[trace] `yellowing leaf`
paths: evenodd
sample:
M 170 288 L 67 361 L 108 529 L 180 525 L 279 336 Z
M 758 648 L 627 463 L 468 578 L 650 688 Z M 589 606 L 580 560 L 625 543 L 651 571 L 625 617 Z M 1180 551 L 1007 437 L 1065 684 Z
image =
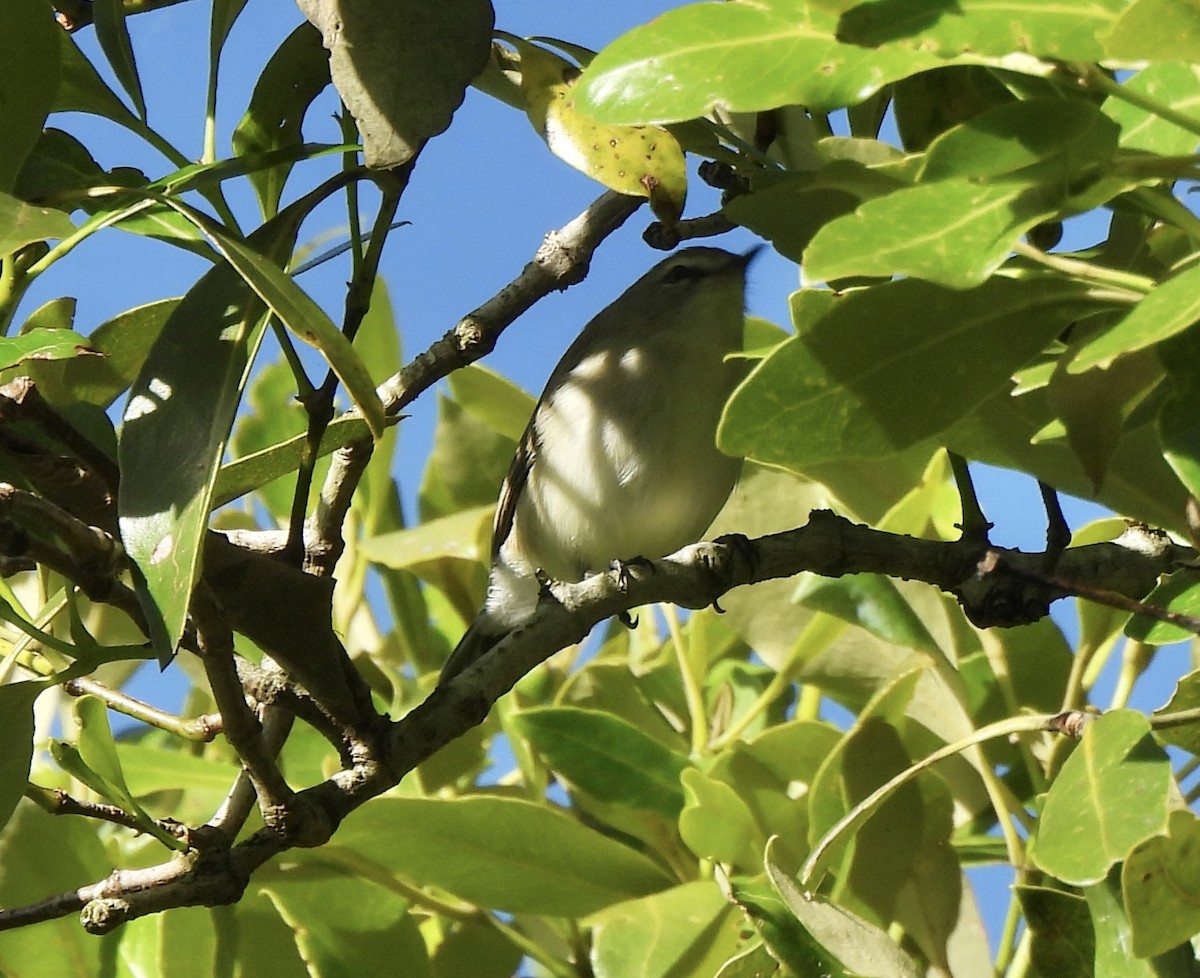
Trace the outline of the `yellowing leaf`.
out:
M 683 151 L 675 137 L 663 127 L 602 124 L 577 110 L 573 87 L 580 70 L 562 57 L 522 39 L 505 34 L 500 35 L 519 51 L 521 64 L 521 89 L 530 121 L 557 157 L 616 192 L 648 198 L 656 216 L 669 225 L 680 219 L 686 195 L 686 171 Z

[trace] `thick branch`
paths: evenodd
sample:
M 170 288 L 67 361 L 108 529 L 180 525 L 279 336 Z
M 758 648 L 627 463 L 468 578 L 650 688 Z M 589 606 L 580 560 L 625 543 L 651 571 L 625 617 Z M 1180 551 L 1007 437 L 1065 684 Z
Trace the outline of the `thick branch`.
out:
M 205 840 L 204 830 L 191 834 L 204 848 L 150 869 L 114 873 L 107 880 L 29 908 L 0 912 L 0 930 L 70 913 L 84 905 L 84 926 L 101 934 L 133 918 L 176 906 L 225 903 L 237 900 L 256 867 L 290 847 L 321 845 L 350 811 L 397 784 L 408 771 L 485 718 L 493 703 L 531 669 L 558 650 L 583 639 L 596 622 L 634 607 L 664 600 L 695 609 L 709 605 L 732 588 L 809 571 L 830 577 L 866 572 L 926 582 L 956 595 L 973 618 L 1018 623 L 1018 613 L 1039 615 L 1068 590 L 1033 578 L 1042 572 L 1045 555 L 999 550 L 964 541 L 921 540 L 870 529 L 825 511 L 817 511 L 806 526 L 751 541 L 737 536 L 692 546 L 666 558 L 627 568 L 624 576 L 612 571 L 575 584 L 552 584 L 530 621 L 400 720 L 370 724 L 355 731 L 348 758 L 350 766 L 319 785 L 294 794 L 283 817 L 228 851 Z M 1064 551 L 1055 570 L 1058 579 L 1097 590 L 1141 598 L 1160 577 L 1194 554 L 1160 534 L 1135 526 L 1119 540 Z

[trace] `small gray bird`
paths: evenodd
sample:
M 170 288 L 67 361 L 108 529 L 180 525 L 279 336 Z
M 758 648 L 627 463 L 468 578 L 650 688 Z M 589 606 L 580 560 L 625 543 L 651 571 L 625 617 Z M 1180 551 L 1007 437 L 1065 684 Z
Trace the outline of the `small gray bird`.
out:
M 540 589 L 539 576 L 571 582 L 608 568 L 614 560 L 660 557 L 699 540 L 731 493 L 742 462 L 719 451 L 715 443 L 716 428 L 726 400 L 747 371 L 743 363 L 725 358 L 743 347 L 745 271 L 758 248 L 740 256 L 713 247 L 686 248 L 659 263 L 586 325 L 553 371 L 530 419 L 500 493 L 495 520 L 487 600 L 442 670 L 442 682 L 463 671 L 533 613 Z

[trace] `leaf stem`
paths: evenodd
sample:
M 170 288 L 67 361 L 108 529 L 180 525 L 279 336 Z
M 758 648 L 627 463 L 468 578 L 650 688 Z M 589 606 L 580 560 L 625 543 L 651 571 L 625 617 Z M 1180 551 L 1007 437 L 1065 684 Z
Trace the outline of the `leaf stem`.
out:
M 665 604 L 662 608 L 675 653 L 676 662 L 680 672 L 689 716 L 690 738 L 690 753 L 693 758 L 701 757 L 708 750 L 709 726 L 695 660 L 698 658 L 695 642 L 700 630 L 694 627 L 689 630 L 686 639 L 683 633 L 675 605 Z
M 1012 250 L 1022 257 L 1076 279 L 1103 284 L 1128 295 L 1129 301 L 1136 302 L 1155 287 L 1156 282 L 1149 277 L 1121 271 L 1062 255 L 1045 252 L 1025 242 L 1017 241 Z

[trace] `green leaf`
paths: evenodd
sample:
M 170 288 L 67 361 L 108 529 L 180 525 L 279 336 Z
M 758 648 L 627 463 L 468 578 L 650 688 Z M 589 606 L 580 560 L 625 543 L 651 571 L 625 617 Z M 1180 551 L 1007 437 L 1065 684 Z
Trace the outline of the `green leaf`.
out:
M 74 297 L 62 296 L 49 300 L 30 313 L 20 328 L 20 332 L 24 333 L 40 329 L 48 329 L 69 330 L 73 329 L 77 306 L 77 301 Z
M 600 122 L 577 110 L 573 87 L 579 69 L 555 53 L 503 32 L 501 37 L 519 50 L 521 67 L 521 91 L 531 123 L 557 157 L 607 187 L 620 193 L 648 198 L 655 215 L 668 224 L 675 224 L 681 215 L 686 197 L 687 177 L 683 151 L 675 136 L 662 127 L 624 126 Z
M 1058 97 L 1021 100 L 994 107 L 938 136 L 929 146 L 918 178 L 924 183 L 952 178 L 990 179 L 1024 175 L 1042 182 L 1070 182 L 1091 166 L 1101 165 L 1116 153 L 1119 132 L 1115 124 L 1092 102 Z M 1026 169 L 1037 165 L 1032 173 Z
M 1167 829 L 1168 799 L 1172 782 L 1170 761 L 1152 737 L 1145 716 L 1132 711 L 1120 710 L 1104 715 L 1088 725 L 1078 747 L 1068 759 L 1048 792 L 1031 855 L 1034 862 L 1043 870 L 1065 882 L 1081 885 L 1102 881 L 1115 863 L 1122 861 L 1134 846 Z
M 1068 442 L 1095 491 L 1102 485 L 1110 462 L 1129 418 L 1163 378 L 1163 369 L 1157 357 L 1147 350 L 1119 358 L 1106 369 L 1100 368 L 1076 374 L 1070 370 L 1067 356 L 1060 358 L 1047 388 L 1048 402 L 1066 427 Z
M 900 949 L 884 930 L 846 909 L 818 896 L 803 893 L 794 878 L 782 871 L 772 857 L 773 840 L 769 845 L 764 860 L 768 878 L 788 909 L 819 944 L 833 954 L 850 973 L 863 978 L 917 978 L 919 971 L 911 958 Z
M 1126 0 L 1092 0 L 1064 5 L 1050 5 L 1033 0 L 959 0 L 951 7 L 930 8 L 927 0 L 892 0 L 882 15 L 877 4 L 861 3 L 846 12 L 839 21 L 839 36 L 851 43 L 869 45 L 893 42 L 898 46 L 933 52 L 947 58 L 964 52 L 1000 56 L 1020 52 L 1048 58 L 1084 61 L 1099 60 L 1104 55 L 1095 35 L 1111 25 Z
M 593 939 L 590 960 L 595 978 L 686 978 L 697 975 L 711 975 L 738 946 L 738 936 L 730 918 L 734 910 L 711 881 L 695 881 L 636 900 L 605 908 L 589 920 Z
M 51 12 L 42 0 L 6 0 L 0 13 L 0 129 L 5 135 L 0 141 L 0 192 L 10 192 L 25 159 L 37 141 L 48 113 L 52 108 L 60 77 L 60 50 L 57 36 L 67 33 L 56 25 Z M 8 224 L 5 215 L 0 214 L 0 229 Z M 0 243 L 0 254 L 10 251 Z
M 179 303 L 179 299 L 164 299 L 124 311 L 96 328 L 85 341 L 88 348 L 102 355 L 33 363 L 29 369 L 43 395 L 54 403 L 65 404 L 78 401 L 106 408 L 124 391 L 129 388 L 171 314 Z
M 277 263 L 255 249 L 251 243 L 244 242 L 231 235 L 204 214 L 169 197 L 162 197 L 161 201 L 172 207 L 204 232 L 247 284 L 256 292 L 283 324 L 299 338 L 320 350 L 329 364 L 361 411 L 373 435 L 378 439 L 386 426 L 382 405 L 370 375 L 348 340 L 327 315 L 292 279 Z
M 1189 978 L 1195 975 L 1195 954 L 1188 942 L 1152 959 L 1143 959 L 1132 955 L 1133 937 L 1129 914 L 1121 897 L 1118 874 L 1115 869 L 1105 880 L 1084 889 L 1091 917 L 1095 940 L 1094 974 L 1099 978 Z
M 1200 12 L 1190 0 L 1134 0 L 1121 13 L 1110 28 L 1100 34 L 1106 54 L 1110 57 L 1125 60 L 1171 61 L 1176 60 L 1200 63 Z
M 604 802 L 653 812 L 672 820 L 678 817 L 685 802 L 679 776 L 691 766 L 686 757 L 668 749 L 626 721 L 602 712 L 571 707 L 551 707 L 522 711 L 513 718 L 514 725 L 553 769 L 570 783 Z
M 755 177 L 749 193 L 737 195 L 723 204 L 723 211 L 730 219 L 769 240 L 781 254 L 799 263 L 813 237 L 824 225 L 854 210 L 861 202 L 906 187 L 905 183 L 855 162 L 837 159 L 813 173 L 767 173 Z
M 34 746 L 34 701 L 46 686 L 44 682 L 24 681 L 0 685 L 0 715 L 5 716 L 5 723 L 1 726 L 0 759 L 0 828 L 7 824 L 23 795 L 29 775 Z
M 1200 432 L 1195 424 L 1196 412 L 1200 410 L 1200 383 L 1177 379 L 1171 388 L 1160 409 L 1158 420 L 1158 433 L 1164 457 L 1192 495 L 1200 497 Z
M 404 962 L 404 973 L 415 978 L 432 978 L 426 947 L 415 919 L 407 913 L 407 903 L 400 895 L 380 885 L 352 877 L 319 875 L 304 865 L 284 869 L 261 880 L 256 890 L 269 899 L 294 935 L 297 947 L 313 978 L 354 978 L 366 975 L 381 975 L 395 970 L 396 962 Z
M 1158 284 L 1119 321 L 1084 344 L 1078 351 L 1068 368 L 1073 374 L 1097 367 L 1107 367 L 1119 356 L 1149 347 L 1181 332 L 1200 319 L 1200 266 L 1192 266 Z
M 454 399 L 468 412 L 514 443 L 521 440 L 536 402 L 535 398 L 508 379 L 478 364 L 473 364 L 452 372 L 447 380 Z
M 129 95 L 140 118 L 146 120 L 146 106 L 133 50 L 126 23 L 124 0 L 93 0 L 94 23 L 99 43 L 117 79 Z
M 935 653 L 939 652 L 936 641 L 889 578 L 873 574 L 851 574 L 835 579 L 820 578 L 814 575 L 804 577 L 797 589 L 796 600 L 815 610 L 823 612 L 864 628 L 876 636 L 894 644 Z
M 302 124 L 307 110 L 316 98 L 330 83 L 328 56 L 322 44 L 320 33 L 308 23 L 297 27 L 283 42 L 269 60 L 259 76 L 245 113 L 232 134 L 232 144 L 238 156 L 261 154 L 302 143 Z M 264 213 L 270 215 L 276 211 L 284 186 L 292 168 L 289 162 L 252 173 L 251 181 Z
M 11 367 L 28 360 L 43 360 L 50 361 L 103 355 L 90 346 L 89 339 L 69 329 L 47 329 L 30 330 L 15 337 L 0 338 L 0 369 Z
M 161 978 L 207 978 L 220 970 L 217 964 L 218 935 L 212 911 L 205 907 L 178 907 L 157 914 L 140 917 L 123 924 L 119 951 L 121 961 L 133 975 L 153 974 Z
M 1200 585 L 1193 570 L 1182 570 L 1161 580 L 1150 593 L 1142 599 L 1145 604 L 1176 613 L 1196 617 L 1200 616 Z M 1125 627 L 1124 633 L 1130 638 L 1153 645 L 1163 645 L 1190 640 L 1196 637 L 1194 632 L 1180 625 L 1139 614 L 1130 618 Z
M 234 24 L 246 5 L 247 0 L 213 0 L 210 29 L 210 67 L 213 77 L 216 76 L 220 53 Z
M 69 33 L 64 30 L 58 30 L 62 67 L 62 77 L 52 111 L 59 112 L 85 112 L 106 118 L 128 129 L 138 131 L 140 122 L 100 77 L 93 65 L 81 52 Z
M 1187 943 L 1200 929 L 1200 820 L 1188 810 L 1174 810 L 1170 815 L 1168 831 L 1165 836 L 1155 836 L 1136 846 L 1129 854 L 1122 869 L 1122 891 L 1133 936 L 1133 953 L 1140 958 L 1152 957 Z
M 855 978 L 827 948 L 801 923 L 774 889 L 756 881 L 733 879 L 729 881 L 730 899 L 742 908 L 770 950 L 772 958 L 788 967 L 796 975 L 818 975 L 822 978 Z
M 1087 903 L 1082 897 L 1066 891 L 1037 886 L 1016 886 L 1015 890 L 1031 933 L 1030 958 L 1040 975 L 1091 977 L 1093 973 L 1095 943 Z
M 968 288 L 981 284 L 1005 261 L 1020 234 L 1058 212 L 1060 194 L 1055 190 L 1014 180 L 982 185 L 972 179 L 958 178 L 912 187 L 862 204 L 852 213 L 833 220 L 816 233 L 804 255 L 804 273 L 811 281 L 829 281 L 855 276 L 910 275 L 954 288 Z
M 488 0 L 447 0 L 433 5 L 420 0 L 397 0 L 388 4 L 366 4 L 343 0 L 300 0 L 300 6 L 308 20 L 320 29 L 330 53 L 331 76 L 341 98 L 354 117 L 364 141 L 364 154 L 367 166 L 384 169 L 395 167 L 414 157 L 426 140 L 446 130 L 472 79 L 483 69 L 489 55 L 494 16 Z
M 1012 374 L 1055 337 L 1078 314 L 1080 292 L 1076 286 L 1052 280 L 1017 281 L 997 277 L 970 291 L 957 291 L 917 280 L 905 280 L 851 292 L 837 298 L 830 312 L 807 331 L 781 345 L 760 363 L 731 399 L 720 429 L 719 444 L 729 453 L 799 470 L 820 462 L 886 455 L 933 436 L 1006 387 Z
M 1154 712 L 1154 717 L 1158 718 L 1163 715 L 1188 710 L 1200 709 L 1200 672 L 1191 672 L 1177 681 L 1175 688 L 1168 703 Z M 1184 725 L 1160 726 L 1154 731 L 1159 742 L 1176 746 L 1200 756 L 1200 723 L 1193 722 Z
M 214 484 L 228 434 L 267 316 L 262 303 L 232 266 L 221 264 L 204 275 L 170 313 L 141 368 L 126 407 L 118 446 L 122 478 L 119 508 L 122 540 L 141 577 L 136 583 L 153 632 L 153 642 L 161 663 L 169 662 L 184 626 L 190 595 L 199 567 L 200 544 L 206 531 Z M 298 209 L 289 209 L 253 234 L 243 251 L 256 247 L 282 252 L 290 251 L 299 221 L 310 204 L 298 202 Z M 161 459 L 170 457 L 176 464 L 165 471 Z
M 32 242 L 68 237 L 76 231 L 75 227 L 66 215 L 61 211 L 50 208 L 32 206 L 0 192 L 0 256 L 9 254 Z
M 1102 105 L 1103 112 L 1121 126 L 1120 145 L 1126 149 L 1135 149 L 1165 155 L 1180 155 L 1193 152 L 1200 140 L 1196 134 L 1147 109 L 1110 95 Z M 1170 107 L 1177 112 L 1195 115 L 1200 112 L 1200 67 L 1182 62 L 1165 62 L 1150 65 L 1124 82 L 1122 87 L 1129 92 Z
M 658 892 L 671 883 L 667 875 L 645 856 L 584 826 L 552 807 L 497 797 L 470 797 L 451 800 L 392 798 L 374 800 L 348 816 L 331 845 L 350 849 L 417 884 L 439 886 L 476 905 L 510 912 L 572 917 L 590 914 L 613 903 Z M 379 839 L 388 838 L 388 845 L 380 847 Z
M 751 5 L 698 3 L 671 10 L 615 40 L 598 54 L 579 79 L 576 96 L 581 110 L 604 122 L 631 124 L 675 122 L 704 116 L 716 105 L 735 112 L 750 112 L 799 103 L 819 112 L 858 103 L 893 80 L 943 63 L 933 55 L 889 45 L 877 50 L 839 43 L 837 17 L 812 5 L 778 2 Z
M 679 816 L 679 830 L 684 842 L 695 855 L 727 865 L 735 866 L 746 872 L 756 872 L 766 838 L 746 803 L 732 786 L 709 776 L 697 769 L 683 771 L 681 779 L 686 795 L 686 804 Z
M 20 804 L 0 839 L 0 906 L 19 907 L 40 903 L 53 894 L 68 892 L 102 879 L 115 868 L 94 826 L 84 819 L 53 816 L 27 802 Z M 68 915 L 26 928 L 6 932 L 0 942 L 0 969 L 8 975 L 35 978 L 86 978 L 104 973 L 107 953 L 100 942 L 83 930 L 76 915 Z
M 213 491 L 212 508 L 216 509 L 297 470 L 303 456 L 307 435 L 302 433 L 289 439 L 240 457 L 222 466 Z M 338 449 L 358 441 L 369 439 L 371 435 L 368 425 L 361 417 L 350 416 L 336 419 L 325 428 L 317 453 L 318 458 L 323 458 Z
M 386 533 L 365 540 L 360 543 L 361 552 L 367 559 L 393 569 L 407 569 L 418 571 L 423 564 L 448 558 L 481 562 L 489 558 L 494 504 L 462 510 L 447 516 L 427 520 L 416 526 Z

